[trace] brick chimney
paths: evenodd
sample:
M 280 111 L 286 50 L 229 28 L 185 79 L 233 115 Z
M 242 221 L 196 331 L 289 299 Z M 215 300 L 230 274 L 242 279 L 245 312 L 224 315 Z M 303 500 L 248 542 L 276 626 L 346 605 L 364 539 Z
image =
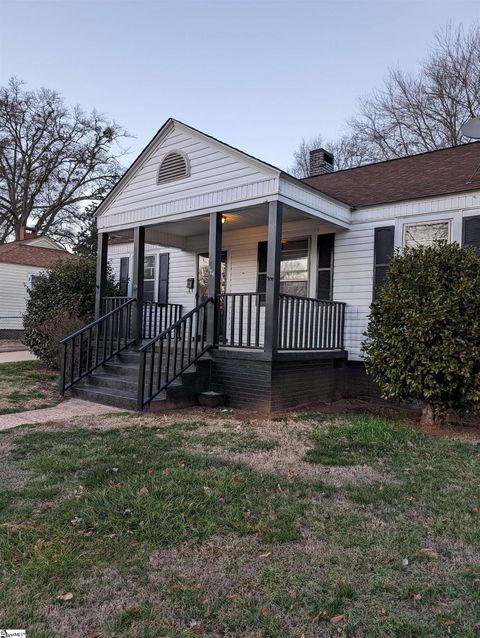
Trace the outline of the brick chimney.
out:
M 34 239 L 37 237 L 37 231 L 34 229 L 22 226 L 19 230 L 19 241 L 22 241 Z
M 334 169 L 334 156 L 323 148 L 321 148 L 310 151 L 310 166 L 309 177 L 320 175 L 332 172 Z

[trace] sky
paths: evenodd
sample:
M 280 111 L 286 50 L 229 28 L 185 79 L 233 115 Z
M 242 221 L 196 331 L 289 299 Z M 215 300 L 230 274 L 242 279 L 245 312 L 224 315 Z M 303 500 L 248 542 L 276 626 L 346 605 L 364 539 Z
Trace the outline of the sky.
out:
M 359 97 L 380 86 L 389 66 L 414 71 L 433 43 L 433 32 L 451 22 L 467 26 L 480 19 L 479 1 L 381 0 L 168 0 L 0 0 L 0 85 L 13 75 L 25 81 L 29 88 L 47 87 L 60 91 L 68 104 L 79 104 L 87 110 L 95 108 L 124 126 L 133 137 L 126 142 L 130 152 L 123 162 L 128 166 L 169 116 L 180 120 L 285 170 L 292 165 L 292 154 L 301 139 L 321 135 L 332 140 L 344 131 L 346 119 L 355 113 Z

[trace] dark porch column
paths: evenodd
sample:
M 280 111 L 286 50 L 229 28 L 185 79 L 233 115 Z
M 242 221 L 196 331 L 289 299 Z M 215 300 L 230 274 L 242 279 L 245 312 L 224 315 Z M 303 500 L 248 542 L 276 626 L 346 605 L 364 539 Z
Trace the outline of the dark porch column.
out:
M 134 228 L 134 244 L 133 267 L 133 296 L 136 300 L 133 310 L 132 323 L 132 332 L 137 346 L 141 346 L 142 340 L 143 299 L 144 283 L 144 265 L 145 243 L 145 227 L 139 226 Z
M 99 232 L 98 235 L 97 254 L 96 277 L 95 309 L 95 319 L 98 319 L 102 313 L 102 299 L 105 295 L 107 278 L 108 248 L 108 233 L 104 232 Z
M 277 352 L 280 277 L 281 242 L 282 232 L 283 204 L 277 201 L 269 202 L 268 221 L 268 241 L 267 264 L 266 299 L 265 308 L 265 339 L 264 352 L 273 353 Z
M 220 293 L 221 271 L 222 232 L 222 214 L 218 212 L 210 213 L 209 232 L 209 267 L 208 296 L 215 300 L 215 311 L 208 314 L 207 333 L 207 342 L 212 345 L 215 345 L 217 340 L 217 325 L 216 296 Z

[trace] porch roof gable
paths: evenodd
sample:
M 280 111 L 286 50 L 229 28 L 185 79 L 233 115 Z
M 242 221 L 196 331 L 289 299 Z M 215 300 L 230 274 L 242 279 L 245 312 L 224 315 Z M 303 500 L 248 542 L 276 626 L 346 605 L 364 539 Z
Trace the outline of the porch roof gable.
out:
M 189 216 L 195 211 L 220 210 L 224 206 L 234 208 L 257 202 L 278 198 L 314 216 L 325 217 L 342 225 L 349 225 L 351 209 L 348 205 L 324 194 L 278 168 L 177 120 L 169 118 L 97 208 L 98 226 L 105 229 L 141 223 L 150 224 L 167 218 Z M 177 147 L 183 153 L 182 145 L 191 151 L 193 173 L 185 178 L 159 186 L 154 178 L 163 156 Z

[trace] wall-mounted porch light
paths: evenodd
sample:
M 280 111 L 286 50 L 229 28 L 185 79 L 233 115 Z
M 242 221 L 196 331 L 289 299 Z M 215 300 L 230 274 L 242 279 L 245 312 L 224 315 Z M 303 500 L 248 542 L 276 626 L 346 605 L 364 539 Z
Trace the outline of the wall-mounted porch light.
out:
M 225 223 L 227 219 L 226 215 L 222 214 L 221 219 L 221 223 L 223 224 Z

